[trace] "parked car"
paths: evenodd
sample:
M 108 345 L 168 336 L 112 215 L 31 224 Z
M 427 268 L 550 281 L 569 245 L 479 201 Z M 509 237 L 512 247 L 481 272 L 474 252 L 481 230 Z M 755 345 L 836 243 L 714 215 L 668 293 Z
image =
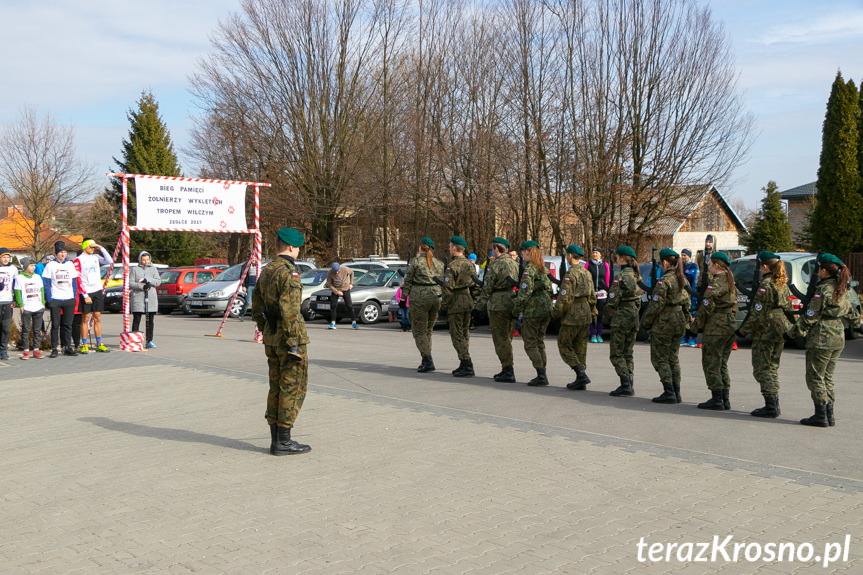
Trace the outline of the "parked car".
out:
M 816 254 L 803 252 L 783 252 L 778 254 L 784 263 L 789 287 L 794 286 L 800 294 L 805 294 L 815 267 Z M 731 262 L 730 269 L 734 274 L 735 282 L 744 286 L 750 286 L 755 272 L 755 255 L 749 255 L 737 259 Z M 737 289 L 738 310 L 736 315 L 738 329 L 745 318 L 750 298 Z M 860 312 L 861 304 L 860 299 L 855 289 L 850 289 L 849 293 L 852 305 Z M 801 309 L 802 301 L 792 292 L 790 298 L 793 310 L 797 311 Z M 856 339 L 857 333 L 845 321 L 845 339 Z M 794 343 L 800 348 L 805 347 L 805 342 L 801 339 Z M 856 288 L 857 282 L 853 281 L 852 286 Z
M 120 285 L 115 285 L 111 287 L 107 287 L 104 291 L 104 308 L 106 312 L 117 313 L 122 312 L 123 306 L 123 301 L 122 297 L 123 295 L 122 276 Z
M 230 267 L 224 270 L 211 280 L 194 288 L 189 292 L 188 303 L 191 312 L 201 317 L 209 317 L 215 314 L 223 315 L 232 297 L 237 290 L 242 272 L 247 262 L 243 262 Z M 240 291 L 234 301 L 229 313 L 230 317 L 238 317 L 244 303 L 245 295 Z M 300 274 L 314 268 L 312 264 L 296 259 L 295 264 Z M 270 260 L 262 260 L 261 270 L 265 267 Z
M 409 263 L 405 260 L 397 259 L 387 257 L 389 258 L 378 259 L 356 258 L 342 264 L 354 270 L 362 269 L 365 270 L 395 268 L 399 268 L 406 267 Z
M 380 320 L 383 315 L 382 310 L 386 310 L 389 303 L 398 288 L 401 281 L 405 276 L 406 268 L 383 268 L 372 269 L 356 281 L 350 295 L 354 310 L 359 320 L 365 324 L 371 324 Z M 317 314 L 328 316 L 330 312 L 330 299 L 331 291 L 326 289 L 314 292 L 310 297 L 310 309 Z M 337 320 L 351 315 L 343 299 L 340 296 L 337 311 Z
M 157 290 L 159 306 L 159 313 L 168 314 L 179 309 L 185 313 L 192 313 L 188 304 L 189 292 L 195 287 L 211 280 L 220 272 L 216 269 L 194 268 L 175 268 L 163 271 L 160 275 L 162 282 Z
M 301 313 L 306 321 L 310 321 L 317 318 L 319 315 L 310 308 L 310 298 L 313 293 L 320 290 L 326 284 L 326 279 L 329 269 L 318 268 L 307 271 L 299 275 L 303 286 L 302 293 Z M 367 270 L 359 269 L 353 269 L 355 282 L 365 274 Z

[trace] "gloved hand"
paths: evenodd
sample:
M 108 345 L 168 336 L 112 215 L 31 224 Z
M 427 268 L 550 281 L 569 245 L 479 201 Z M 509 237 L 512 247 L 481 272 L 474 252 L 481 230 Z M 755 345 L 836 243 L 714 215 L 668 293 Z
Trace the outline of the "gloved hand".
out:
M 299 349 L 297 345 L 289 345 L 285 343 L 281 343 L 280 348 L 286 353 L 286 357 L 287 361 L 291 363 L 301 361 L 303 360 L 303 356 Z

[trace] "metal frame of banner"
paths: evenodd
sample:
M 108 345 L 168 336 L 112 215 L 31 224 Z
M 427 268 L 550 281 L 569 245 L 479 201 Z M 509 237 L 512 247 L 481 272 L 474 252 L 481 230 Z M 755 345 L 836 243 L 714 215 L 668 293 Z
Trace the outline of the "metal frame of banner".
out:
M 128 277 L 129 271 L 130 231 L 191 231 L 205 233 L 247 233 L 255 235 L 254 249 L 248 264 L 244 267 L 244 271 L 240 280 L 239 290 L 251 263 L 255 263 L 259 272 L 260 266 L 262 243 L 260 228 L 260 187 L 271 187 L 270 183 L 212 179 L 177 177 L 119 173 L 107 173 L 107 177 L 122 178 L 122 227 L 117 250 L 122 248 L 123 256 L 123 333 L 129 332 L 130 323 L 129 318 L 130 309 Z M 214 229 L 210 230 L 203 230 L 183 228 L 156 228 L 128 226 L 128 188 L 127 181 L 131 178 L 142 178 L 172 181 L 242 185 L 254 187 L 254 227 L 249 229 L 229 230 Z M 226 309 L 225 315 L 215 337 L 222 337 L 221 332 L 230 311 L 230 307 L 236 296 L 236 291 Z

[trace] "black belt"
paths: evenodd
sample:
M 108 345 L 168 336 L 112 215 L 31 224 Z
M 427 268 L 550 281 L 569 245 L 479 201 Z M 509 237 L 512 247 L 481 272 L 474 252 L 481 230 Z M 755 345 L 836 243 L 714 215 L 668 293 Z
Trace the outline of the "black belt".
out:
M 494 289 L 493 288 L 492 293 L 504 292 L 508 292 L 512 290 L 514 288 L 506 287 L 508 288 L 502 288 Z
M 435 283 L 416 283 L 416 282 L 411 285 L 415 286 L 432 287 L 438 285 Z

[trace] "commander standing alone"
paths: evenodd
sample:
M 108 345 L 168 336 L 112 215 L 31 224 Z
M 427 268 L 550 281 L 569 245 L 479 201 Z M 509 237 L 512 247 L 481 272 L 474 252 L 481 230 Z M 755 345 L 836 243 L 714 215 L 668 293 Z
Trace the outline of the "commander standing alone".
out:
M 302 299 L 302 285 L 294 262 L 304 241 L 302 233 L 292 228 L 282 228 L 278 231 L 276 241 L 277 257 L 262 270 L 252 297 L 252 315 L 263 337 L 269 369 L 269 391 L 265 416 L 271 431 L 270 453 L 274 455 L 289 455 L 309 452 L 312 448 L 291 439 L 291 432 L 306 395 L 308 372 L 308 359 L 305 347 L 309 341 L 300 308 Z

